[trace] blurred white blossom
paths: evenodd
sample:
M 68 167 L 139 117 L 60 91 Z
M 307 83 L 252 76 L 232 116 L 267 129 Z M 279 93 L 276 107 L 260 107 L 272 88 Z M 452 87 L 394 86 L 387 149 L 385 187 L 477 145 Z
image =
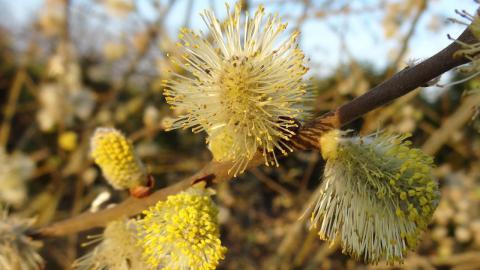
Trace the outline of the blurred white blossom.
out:
M 0 269 L 5 270 L 35 270 L 42 269 L 44 263 L 42 258 L 37 251 L 42 246 L 41 242 L 32 240 L 26 233 L 33 223 L 33 220 L 29 219 L 22 219 L 10 216 L 8 216 L 7 211 L 0 207 Z
M 16 152 L 10 155 L 6 153 L 4 149 L 0 149 L 0 201 L 13 206 L 19 206 L 26 200 L 27 194 L 27 189 L 26 182 L 33 174 L 35 167 L 34 162 L 27 156 L 20 152 Z
M 137 246 L 137 231 L 135 223 L 132 219 L 109 222 L 102 235 L 94 237 L 90 243 L 95 243 L 101 241 L 93 250 L 75 261 L 73 265 L 73 269 L 84 270 L 124 270 L 149 269 L 142 260 L 142 249 Z

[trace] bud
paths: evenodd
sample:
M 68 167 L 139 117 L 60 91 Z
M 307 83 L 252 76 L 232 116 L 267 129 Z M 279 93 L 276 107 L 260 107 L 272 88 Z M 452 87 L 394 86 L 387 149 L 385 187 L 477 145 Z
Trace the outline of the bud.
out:
M 409 148 L 409 142 L 402 142 L 407 136 L 392 136 L 384 134 L 375 134 L 365 137 L 345 137 L 343 132 L 334 129 L 320 138 L 321 154 L 326 160 L 324 179 L 318 190 L 318 198 L 314 204 L 310 206 L 312 227 L 318 228 L 321 239 L 340 242 L 343 251 L 356 259 L 362 259 L 369 263 L 376 263 L 384 259 L 387 263 L 402 262 L 408 250 L 416 248 L 421 232 L 425 230 L 438 203 L 439 197 L 438 187 L 431 174 L 432 159 L 417 149 Z
M 145 168 L 139 158 L 135 153 L 131 142 L 120 132 L 113 128 L 105 128 L 101 127 L 96 129 L 91 139 L 91 155 L 95 162 L 101 169 L 108 182 L 116 189 L 122 189 L 133 188 L 146 185 L 148 180 Z
M 143 247 L 143 254 L 151 268 L 170 269 L 215 269 L 218 264 L 224 257 L 226 250 L 221 244 L 217 218 L 218 210 L 211 198 L 213 191 L 207 190 L 200 187 L 191 187 L 190 189 L 173 196 L 169 196 L 166 201 L 161 201 L 148 210 L 144 211 L 145 217 L 138 222 L 141 226 L 140 242 Z

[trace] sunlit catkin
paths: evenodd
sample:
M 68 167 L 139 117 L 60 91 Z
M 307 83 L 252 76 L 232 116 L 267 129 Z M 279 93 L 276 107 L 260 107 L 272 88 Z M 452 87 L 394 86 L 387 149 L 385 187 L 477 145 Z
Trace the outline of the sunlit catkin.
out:
M 201 15 L 210 32 L 210 37 L 202 33 L 198 34 L 188 29 L 181 29 L 179 46 L 183 47 L 184 53 L 178 58 L 172 58 L 173 62 L 184 68 L 188 74 L 174 74 L 173 79 L 164 81 L 166 101 L 182 114 L 171 124 L 170 129 L 190 128 L 195 132 L 206 131 L 208 135 L 208 143 L 216 161 L 233 161 L 234 165 L 231 171 L 236 175 L 244 170 L 251 159 L 258 150 L 264 155 L 266 165 L 278 165 L 276 153 L 286 154 L 292 150 L 286 142 L 295 134 L 296 123 L 294 119 L 301 120 L 304 116 L 304 104 L 307 99 L 306 88 L 303 78 L 307 70 L 303 52 L 299 49 L 297 39 L 299 34 L 296 30 L 286 39 L 280 38 L 288 25 L 281 22 L 277 15 L 265 15 L 263 6 L 259 6 L 254 14 L 241 20 L 241 6 L 237 4 L 232 12 L 227 4 L 228 18 L 221 24 L 212 11 L 206 10 Z
M 140 186 L 145 186 L 147 182 L 146 170 L 142 163 L 134 151 L 133 146 L 131 143 L 122 133 L 115 129 L 111 128 L 105 128 L 101 127 L 96 129 L 91 139 L 91 155 L 95 162 L 101 169 L 108 182 L 116 189 L 123 189 L 132 188 Z
M 145 217 L 138 222 L 142 227 L 140 233 L 140 242 L 143 247 L 143 254 L 151 269 L 168 269 L 172 270 L 195 269 L 204 270 L 215 269 L 218 264 L 224 257 L 226 250 L 221 244 L 217 219 L 218 211 L 214 203 L 211 199 L 211 191 L 198 187 L 192 187 L 186 191 L 168 197 L 166 201 L 161 201 L 148 210 L 144 211 Z
M 313 227 L 317 228 L 321 239 L 332 241 L 339 241 L 344 252 L 355 258 L 371 263 L 376 263 L 383 260 L 390 264 L 403 261 L 407 250 L 416 248 L 421 233 L 427 226 L 438 203 L 439 197 L 438 187 L 431 174 L 432 159 L 417 149 L 410 148 L 408 142 L 404 142 L 405 136 L 392 136 L 384 134 L 376 134 L 365 137 L 347 137 L 339 130 L 327 132 L 320 140 L 321 150 L 326 163 L 323 182 L 319 188 L 316 201 L 311 207 L 312 214 L 311 219 Z

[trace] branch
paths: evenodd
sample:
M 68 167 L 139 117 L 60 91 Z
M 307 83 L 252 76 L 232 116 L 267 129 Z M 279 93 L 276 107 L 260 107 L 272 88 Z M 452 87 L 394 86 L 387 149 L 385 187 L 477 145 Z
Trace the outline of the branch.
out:
M 4 148 L 7 145 L 10 133 L 12 120 L 15 113 L 16 108 L 18 99 L 24 83 L 26 78 L 26 73 L 24 69 L 22 69 L 16 73 L 13 83 L 9 91 L 8 100 L 4 108 L 3 114 L 3 118 L 2 122 L 0 126 L 0 147 Z
M 402 44 L 398 53 L 395 57 L 390 67 L 387 71 L 387 73 L 389 76 L 393 74 L 394 71 L 398 68 L 401 61 L 405 55 L 409 46 L 408 46 L 410 41 L 414 35 L 418 25 L 421 17 L 427 9 L 427 2 L 426 0 L 422 0 L 419 4 L 418 10 L 413 19 L 408 31 L 402 40 Z
M 321 116 L 308 123 L 300 129 L 296 136 L 292 138 L 291 144 L 298 149 L 319 149 L 318 138 L 328 129 L 339 128 L 369 112 L 396 99 L 412 91 L 453 68 L 468 62 L 467 58 L 459 57 L 454 57 L 455 52 L 461 48 L 456 42 L 452 42 L 448 47 L 426 60 L 417 65 L 403 70 L 372 89 L 368 92 L 341 106 L 337 109 Z M 217 184 L 231 179 L 233 177 L 227 173 L 231 167 L 231 163 L 220 163 L 212 161 L 196 174 L 186 178 L 175 184 L 159 190 L 147 197 L 142 199 L 130 198 L 114 207 L 94 213 L 86 212 L 75 217 L 49 225 L 38 230 L 34 235 L 38 237 L 49 237 L 62 236 L 105 225 L 110 221 L 123 217 L 137 214 L 160 200 L 164 200 L 169 195 L 175 194 L 200 181 L 205 181 L 209 184 Z M 477 41 L 467 28 L 457 40 L 470 44 Z M 248 168 L 256 167 L 262 163 L 262 157 L 258 155 L 249 163 Z
M 474 106 L 480 104 L 480 94 L 473 94 L 465 99 L 459 106 L 455 112 L 450 115 L 436 131 L 431 134 L 422 147 L 422 151 L 430 155 L 435 155 L 448 140 L 450 139 L 451 135 L 465 125 L 466 122 L 469 121 L 474 113 Z
M 141 199 L 131 197 L 113 207 L 95 213 L 89 212 L 85 212 L 72 218 L 58 222 L 40 229 L 33 235 L 42 237 L 51 236 L 62 236 L 97 227 L 105 226 L 109 221 L 138 214 L 143 210 L 155 204 L 155 203 L 181 191 L 200 181 L 204 181 L 208 184 L 219 183 L 229 180 L 232 176 L 227 173 L 233 164 L 229 163 L 222 163 L 211 161 L 201 170 L 195 174 L 180 181 L 170 186 L 160 189 L 151 195 Z M 257 157 L 249 163 L 249 167 L 258 166 L 263 160 Z
M 326 125 L 335 128 L 339 128 L 362 116 L 362 115 L 388 103 L 422 86 L 446 72 L 470 61 L 464 57 L 456 57 L 455 54 L 461 47 L 455 40 L 450 45 L 433 56 L 418 64 L 404 69 L 364 94 L 341 106 L 335 110 L 315 119 L 303 127 L 299 134 L 300 139 L 306 143 L 311 143 L 310 147 L 318 147 L 317 139 L 324 131 Z M 456 40 L 469 44 L 478 42 L 468 28 Z

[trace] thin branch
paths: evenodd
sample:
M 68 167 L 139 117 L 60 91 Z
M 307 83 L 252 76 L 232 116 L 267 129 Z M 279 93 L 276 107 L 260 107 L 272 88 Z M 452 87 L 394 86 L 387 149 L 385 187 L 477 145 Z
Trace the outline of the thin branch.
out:
M 427 2 L 426 0 L 422 0 L 420 4 L 419 2 L 419 7 L 417 12 L 415 15 L 407 33 L 406 34 L 403 39 L 401 47 L 398 53 L 392 63 L 389 69 L 388 71 L 387 69 L 387 74 L 392 75 L 394 71 L 398 68 L 401 62 L 407 51 L 410 40 L 411 40 L 415 33 L 415 31 L 422 15 L 426 10 L 427 6 Z
M 436 154 L 451 136 L 455 132 L 465 125 L 466 122 L 471 119 L 471 118 L 474 113 L 474 106 L 480 104 L 480 94 L 476 94 L 470 96 L 463 101 L 459 106 L 457 110 L 446 119 L 441 126 L 434 132 L 432 134 L 427 141 L 423 144 L 422 149 L 425 153 L 432 155 Z
M 110 208 L 94 213 L 90 212 L 86 212 L 72 218 L 49 225 L 39 230 L 33 234 L 44 237 L 49 236 L 62 236 L 97 227 L 106 225 L 109 221 L 121 218 L 127 216 L 131 216 L 139 213 L 143 210 L 153 205 L 160 200 L 164 200 L 169 196 L 177 193 L 200 181 L 205 181 L 209 184 L 218 183 L 231 179 L 232 175 L 228 175 L 227 171 L 231 168 L 232 163 L 221 163 L 212 161 L 201 170 L 195 174 L 180 181 L 175 184 L 159 190 L 147 197 L 140 199 L 131 197 L 114 207 Z M 249 163 L 249 167 L 257 166 L 264 160 L 259 157 L 257 157 Z
M 4 110 L 4 115 L 3 120 L 0 127 L 0 147 L 4 147 L 7 145 L 10 133 L 11 127 L 11 122 L 15 113 L 16 109 L 17 101 L 19 97 L 26 77 L 26 73 L 24 69 L 21 69 L 16 75 L 12 86 L 9 90 L 9 94 L 7 103 Z
M 460 49 L 460 45 L 454 42 L 445 49 L 417 65 L 403 70 L 366 93 L 332 111 L 313 120 L 300 129 L 296 136 L 292 139 L 291 144 L 298 149 L 318 149 L 318 138 L 328 129 L 339 128 L 369 112 L 398 98 L 421 86 L 445 72 L 453 68 L 468 62 L 467 58 L 455 58 L 454 53 Z M 197 182 L 204 181 L 208 184 L 217 184 L 228 180 L 233 177 L 227 173 L 231 167 L 231 163 L 220 163 L 212 161 L 201 170 L 195 174 L 182 180 L 171 186 L 159 190 L 147 197 L 140 199 L 130 198 L 114 207 L 94 213 L 86 212 L 70 219 L 55 223 L 40 229 L 34 235 L 40 237 L 62 236 L 104 225 L 113 220 L 126 216 L 132 216 L 153 205 L 158 201 L 187 188 Z M 470 43 L 477 41 L 467 28 L 458 39 L 463 42 Z M 263 159 L 259 154 L 249 163 L 248 167 L 252 168 L 261 164 Z
M 293 144 L 299 146 L 300 150 L 311 147 L 318 147 L 317 138 L 323 133 L 326 128 L 339 128 L 345 125 L 367 113 L 396 99 L 410 92 L 454 68 L 471 61 L 464 57 L 456 57 L 454 54 L 462 47 L 457 42 L 464 42 L 470 44 L 478 42 L 468 28 L 459 36 L 457 41 L 454 41 L 447 47 L 433 56 L 414 66 L 404 69 L 364 94 L 341 106 L 337 109 L 315 119 L 302 128 L 298 135 L 298 140 L 300 143 Z M 307 146 L 302 148 L 302 144 Z
M 138 68 L 155 44 L 159 37 L 165 34 L 164 23 L 166 18 L 168 14 L 171 10 L 176 1 L 177 0 L 169 0 L 167 4 L 160 11 L 157 19 L 148 26 L 147 31 L 147 40 L 134 57 L 129 63 L 126 69 L 123 73 L 121 79 L 119 83 L 113 86 L 108 97 L 108 99 L 103 105 L 104 108 L 108 108 L 112 106 L 117 99 L 119 92 L 127 85 L 129 81 L 136 73 Z
M 287 189 L 269 177 L 267 175 L 257 168 L 253 168 L 249 171 L 261 182 L 264 183 L 267 187 L 276 192 L 284 196 L 289 198 L 293 198 L 293 194 Z

